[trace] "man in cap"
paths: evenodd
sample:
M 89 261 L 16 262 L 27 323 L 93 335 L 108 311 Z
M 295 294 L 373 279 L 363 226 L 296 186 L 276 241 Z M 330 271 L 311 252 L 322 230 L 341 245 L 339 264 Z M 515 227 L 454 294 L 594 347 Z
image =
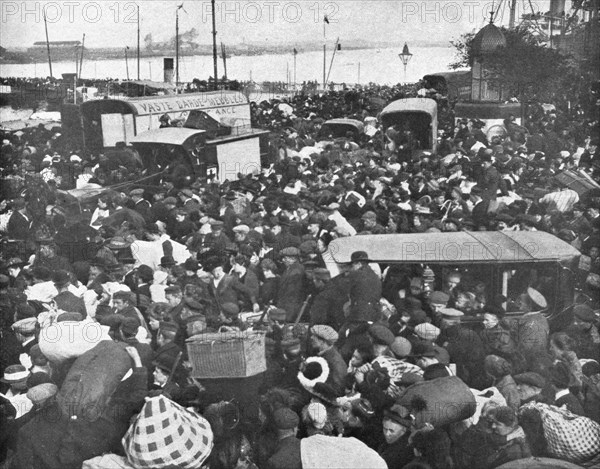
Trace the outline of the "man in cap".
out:
M 575 344 L 573 349 L 579 359 L 593 359 L 600 363 L 600 336 L 596 325 L 597 321 L 596 315 L 590 306 L 583 304 L 573 306 L 573 322 L 566 330 L 567 334 L 574 340 Z
M 362 251 L 356 251 L 351 254 L 351 269 L 347 276 L 348 278 L 350 295 L 350 308 L 348 320 L 357 322 L 366 321 L 378 321 L 380 314 L 379 302 L 382 295 L 382 286 L 381 279 L 369 266 L 370 261 L 366 252 Z
M 113 305 L 116 313 L 137 320 L 139 324 L 145 331 L 146 338 L 143 333 L 139 335 L 138 338 L 143 341 L 149 340 L 151 336 L 148 326 L 140 311 L 134 304 L 133 292 L 125 291 L 118 291 L 113 294 Z
M 143 216 L 144 220 L 148 223 L 152 222 L 153 218 L 150 203 L 143 197 L 144 193 L 144 189 L 137 188 L 130 191 L 129 195 L 134 203 L 133 209 L 141 215 Z
M 360 230 L 361 233 L 367 232 L 371 234 L 386 234 L 386 229 L 382 225 L 377 222 L 377 214 L 373 211 L 367 211 L 362 215 L 361 219 L 362 223 L 362 227 Z
M 338 339 L 338 334 L 332 327 L 325 325 L 313 325 L 310 330 L 310 334 L 311 345 L 318 355 L 326 360 L 329 367 L 329 377 L 327 381 L 338 396 L 342 396 L 345 388 L 345 380 L 347 372 L 347 365 L 338 350 L 334 346 Z
M 514 380 L 517 384 L 517 387 L 519 394 L 521 405 L 531 402 L 541 402 L 548 403 L 546 398 L 542 394 L 542 390 L 547 386 L 546 381 L 540 374 L 533 372 L 527 372 L 512 376 Z
M 200 253 L 212 252 L 216 255 L 224 255 L 227 246 L 232 243 L 230 238 L 224 233 L 224 222 L 220 220 L 214 220 L 210 222 L 211 232 L 206 235 L 200 249 Z
M 518 349 L 528 358 L 535 359 L 541 353 L 546 353 L 549 333 L 549 324 L 547 319 L 542 313 L 548 306 L 547 302 L 543 295 L 536 289 L 529 287 L 526 291 L 519 295 L 513 304 L 511 309 L 523 313 L 520 322 L 517 344 Z
M 385 441 L 379 446 L 378 451 L 379 455 L 385 460 L 388 468 L 398 468 L 403 467 L 407 464 L 414 458 L 414 454 L 409 442 L 410 432 L 412 425 L 412 420 L 408 410 L 398 404 L 394 404 L 391 408 L 384 411 L 383 426 L 383 434 Z
M 465 314 L 458 310 L 453 308 L 445 308 L 441 310 L 442 318 L 440 327 L 441 333 L 437 343 L 446 349 L 449 353 L 451 362 L 456 364 L 456 374 L 471 387 L 475 387 L 481 384 L 485 377 L 483 370 L 483 361 L 485 357 L 483 344 L 478 334 L 474 331 L 461 325 L 461 318 Z
M 296 436 L 299 424 L 299 417 L 294 411 L 287 407 L 283 407 L 276 410 L 273 415 L 273 423 L 276 429 L 277 439 L 277 445 L 273 454 L 268 460 L 264 469 L 302 469 L 301 446 L 300 441 Z
M 286 310 L 288 317 L 288 322 L 294 322 L 301 310 L 303 303 L 306 298 L 306 275 L 304 267 L 300 262 L 300 250 L 296 247 L 285 247 L 280 253 L 285 269 L 279 280 L 279 284 L 276 307 Z
M 431 313 L 431 317 L 436 319 L 436 320 L 441 318 L 441 314 L 440 312 L 442 309 L 447 307 L 450 297 L 448 294 L 441 291 L 435 291 L 430 294 L 428 301 L 428 308 Z

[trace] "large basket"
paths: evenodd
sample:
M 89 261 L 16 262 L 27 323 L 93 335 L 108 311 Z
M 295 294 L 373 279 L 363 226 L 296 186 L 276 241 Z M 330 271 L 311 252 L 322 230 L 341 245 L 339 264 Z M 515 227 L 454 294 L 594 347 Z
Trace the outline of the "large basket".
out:
M 266 370 L 265 341 L 265 332 L 259 331 L 245 331 L 243 332 L 228 332 L 199 334 L 188 339 L 187 344 L 189 359 L 192 365 L 192 376 L 196 378 L 242 378 L 256 375 Z

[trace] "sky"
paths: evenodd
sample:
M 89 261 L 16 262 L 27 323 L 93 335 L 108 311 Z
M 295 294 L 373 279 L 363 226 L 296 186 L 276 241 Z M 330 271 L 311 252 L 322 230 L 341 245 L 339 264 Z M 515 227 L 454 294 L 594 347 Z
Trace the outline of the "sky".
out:
M 358 40 L 395 42 L 428 41 L 443 42 L 458 38 L 461 34 L 478 30 L 488 22 L 490 8 L 503 4 L 495 24 L 508 24 L 508 0 L 473 1 L 469 0 L 387 0 L 338 0 L 332 1 L 300 0 L 216 1 L 217 40 L 226 44 L 238 44 L 243 42 L 301 44 L 308 41 L 322 41 L 323 35 L 324 15 L 330 19 L 325 31 L 329 42 L 340 36 L 340 42 Z M 8 49 L 30 47 L 37 41 L 45 41 L 43 14 L 45 10 L 50 41 L 81 40 L 85 32 L 85 47 L 137 47 L 137 13 L 139 8 L 142 45 L 144 36 L 151 32 L 155 41 L 164 41 L 174 36 L 176 11 L 182 0 L 106 1 L 22 1 L 0 0 L 1 17 L 0 34 L 0 45 Z M 179 10 L 180 33 L 195 27 L 199 34 L 197 42 L 201 44 L 212 43 L 211 2 L 206 0 L 183 0 L 183 9 Z M 523 12 L 529 12 L 530 2 L 539 12 L 549 10 L 550 0 L 517 0 L 517 17 Z

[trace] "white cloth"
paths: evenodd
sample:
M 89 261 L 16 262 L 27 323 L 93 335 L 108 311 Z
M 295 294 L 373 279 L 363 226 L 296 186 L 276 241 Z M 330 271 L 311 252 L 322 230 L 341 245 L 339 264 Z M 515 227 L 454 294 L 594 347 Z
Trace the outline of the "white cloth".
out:
M 56 295 L 58 295 L 58 291 L 55 287 L 52 281 L 42 282 L 28 287 L 24 292 L 27 298 L 27 300 L 31 301 L 35 300 L 43 303 L 47 303 L 51 302 Z
M 387 464 L 378 453 L 359 440 L 353 437 L 343 438 L 321 435 L 315 435 L 301 440 L 301 457 L 303 469 L 387 469 Z
M 186 246 L 174 241 L 167 235 L 163 234 L 160 239 L 153 241 L 141 241 L 137 240 L 132 243 L 131 247 L 131 251 L 138 264 L 145 264 L 154 270 L 158 269 L 163 253 L 162 243 L 169 240 L 173 248 L 173 257 L 176 263 L 184 263 L 191 255 Z
M 336 223 L 338 233 L 343 236 L 353 236 L 357 234 L 357 232 L 353 226 L 336 210 L 327 219 L 332 220 Z
M 9 391 L 5 394 L 0 393 L 0 394 L 8 400 L 16 410 L 16 414 L 15 419 L 20 418 L 31 410 L 33 406 L 33 402 L 27 398 L 26 394 L 22 394 L 14 395 Z

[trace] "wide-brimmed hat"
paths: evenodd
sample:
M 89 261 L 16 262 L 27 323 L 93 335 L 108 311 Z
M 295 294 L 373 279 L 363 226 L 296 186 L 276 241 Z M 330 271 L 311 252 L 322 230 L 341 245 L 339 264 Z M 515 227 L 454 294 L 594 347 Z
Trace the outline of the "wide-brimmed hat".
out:
M 10 365 L 5 368 L 3 377 L 0 380 L 2 383 L 12 384 L 25 381 L 30 376 L 30 372 L 22 365 Z
M 407 428 L 410 428 L 412 424 L 412 421 L 409 410 L 399 404 L 394 404 L 391 408 L 384 411 L 384 419 L 388 419 L 393 421 Z
M 356 251 L 351 254 L 351 258 L 350 262 L 352 263 L 357 262 L 370 262 L 368 255 L 365 251 Z

